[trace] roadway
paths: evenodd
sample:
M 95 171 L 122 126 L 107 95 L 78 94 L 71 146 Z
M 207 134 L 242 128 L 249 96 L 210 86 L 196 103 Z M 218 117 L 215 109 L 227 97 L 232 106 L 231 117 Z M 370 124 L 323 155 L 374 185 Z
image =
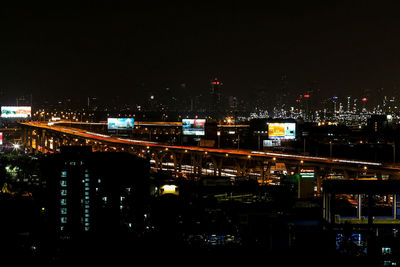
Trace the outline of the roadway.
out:
M 54 131 L 74 136 L 108 143 L 108 144 L 123 145 L 130 145 L 141 146 L 149 148 L 158 148 L 166 150 L 171 149 L 185 151 L 218 154 L 222 156 L 236 156 L 252 158 L 267 158 L 275 160 L 281 159 L 288 160 L 293 160 L 318 164 L 335 164 L 358 167 L 384 169 L 395 171 L 400 171 L 400 167 L 392 164 L 385 164 L 378 162 L 338 158 L 333 158 L 301 155 L 295 154 L 270 152 L 266 151 L 258 151 L 242 149 L 229 149 L 209 148 L 203 147 L 183 146 L 171 145 L 148 141 L 125 138 L 97 133 L 91 131 L 58 125 L 57 123 L 51 123 L 34 121 L 21 123 L 22 125 Z

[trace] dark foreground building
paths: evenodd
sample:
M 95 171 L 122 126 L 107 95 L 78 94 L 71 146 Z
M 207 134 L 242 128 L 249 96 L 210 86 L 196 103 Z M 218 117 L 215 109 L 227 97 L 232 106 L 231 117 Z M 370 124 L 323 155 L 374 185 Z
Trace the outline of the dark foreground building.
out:
M 51 240 L 62 246 L 66 244 L 78 245 L 87 242 L 91 243 L 90 248 L 94 248 L 92 243 L 105 242 L 107 246 L 114 246 L 113 242 L 119 242 L 121 236 L 125 236 L 143 231 L 145 212 L 145 204 L 148 191 L 149 161 L 127 153 L 112 152 L 108 153 L 100 152 L 91 152 L 91 147 L 62 147 L 59 154 L 47 155 L 42 162 L 43 175 L 46 182 L 45 205 L 43 209 L 48 219 L 48 232 Z M 68 249 L 60 249 L 60 251 L 68 251 Z

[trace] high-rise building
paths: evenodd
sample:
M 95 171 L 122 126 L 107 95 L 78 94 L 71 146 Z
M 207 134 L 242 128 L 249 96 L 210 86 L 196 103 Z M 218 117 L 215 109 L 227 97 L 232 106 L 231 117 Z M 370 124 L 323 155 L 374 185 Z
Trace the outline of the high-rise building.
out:
M 137 228 L 143 224 L 144 201 L 149 172 L 149 161 L 127 153 L 117 152 L 91 152 L 91 147 L 81 147 L 61 147 L 61 153 L 49 155 L 42 162 L 43 172 L 46 182 L 46 207 L 50 229 L 59 239 L 67 239 L 84 236 L 88 233 L 118 232 L 123 227 L 128 230 L 131 226 Z
M 210 113 L 215 118 L 220 118 L 223 114 L 222 92 L 222 87 L 223 83 L 217 78 L 214 78 L 210 83 L 210 105 L 209 109 Z
M 289 101 L 290 96 L 288 88 L 288 82 L 286 74 L 283 74 L 281 77 L 280 89 L 276 96 L 276 105 L 278 109 L 285 109 L 289 106 L 290 100 Z
M 350 113 L 351 111 L 351 98 L 349 95 L 347 98 L 347 113 Z

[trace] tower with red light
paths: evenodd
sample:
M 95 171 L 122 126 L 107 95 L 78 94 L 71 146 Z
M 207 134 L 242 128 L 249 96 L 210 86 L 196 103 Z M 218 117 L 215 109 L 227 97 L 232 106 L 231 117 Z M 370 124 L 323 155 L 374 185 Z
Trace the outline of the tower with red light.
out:
M 369 100 L 365 97 L 363 98 L 362 99 L 362 111 L 365 112 L 366 110 L 366 105 L 368 101 Z
M 223 115 L 222 91 L 222 87 L 223 83 L 217 78 L 215 78 L 211 80 L 210 85 L 210 105 L 209 112 L 216 118 L 218 118 Z

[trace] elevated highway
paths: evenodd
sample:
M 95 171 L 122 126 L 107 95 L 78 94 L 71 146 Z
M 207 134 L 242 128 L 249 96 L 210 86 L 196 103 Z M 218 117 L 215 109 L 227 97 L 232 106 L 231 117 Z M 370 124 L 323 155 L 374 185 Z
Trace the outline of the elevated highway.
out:
M 242 176 L 255 175 L 260 183 L 265 183 L 270 179 L 271 171 L 278 164 L 283 164 L 289 174 L 299 174 L 302 169 L 313 169 L 317 182 L 318 191 L 323 179 L 327 179 L 332 172 L 341 173 L 344 179 L 356 179 L 370 177 L 377 179 L 400 179 L 400 166 L 360 160 L 307 156 L 302 155 L 238 149 L 224 149 L 188 146 L 179 146 L 141 140 L 137 140 L 102 134 L 59 124 L 40 122 L 25 122 L 20 124 L 23 129 L 23 143 L 31 152 L 38 153 L 56 152 L 60 146 L 71 145 L 91 145 L 94 151 L 125 151 L 143 157 L 149 157 L 155 169 L 161 170 L 168 165 L 175 173 L 183 172 L 186 166 L 191 166 L 190 172 L 195 175 L 204 174 L 204 170 L 210 170 L 212 175 L 220 176 L 227 172 L 235 176 Z

